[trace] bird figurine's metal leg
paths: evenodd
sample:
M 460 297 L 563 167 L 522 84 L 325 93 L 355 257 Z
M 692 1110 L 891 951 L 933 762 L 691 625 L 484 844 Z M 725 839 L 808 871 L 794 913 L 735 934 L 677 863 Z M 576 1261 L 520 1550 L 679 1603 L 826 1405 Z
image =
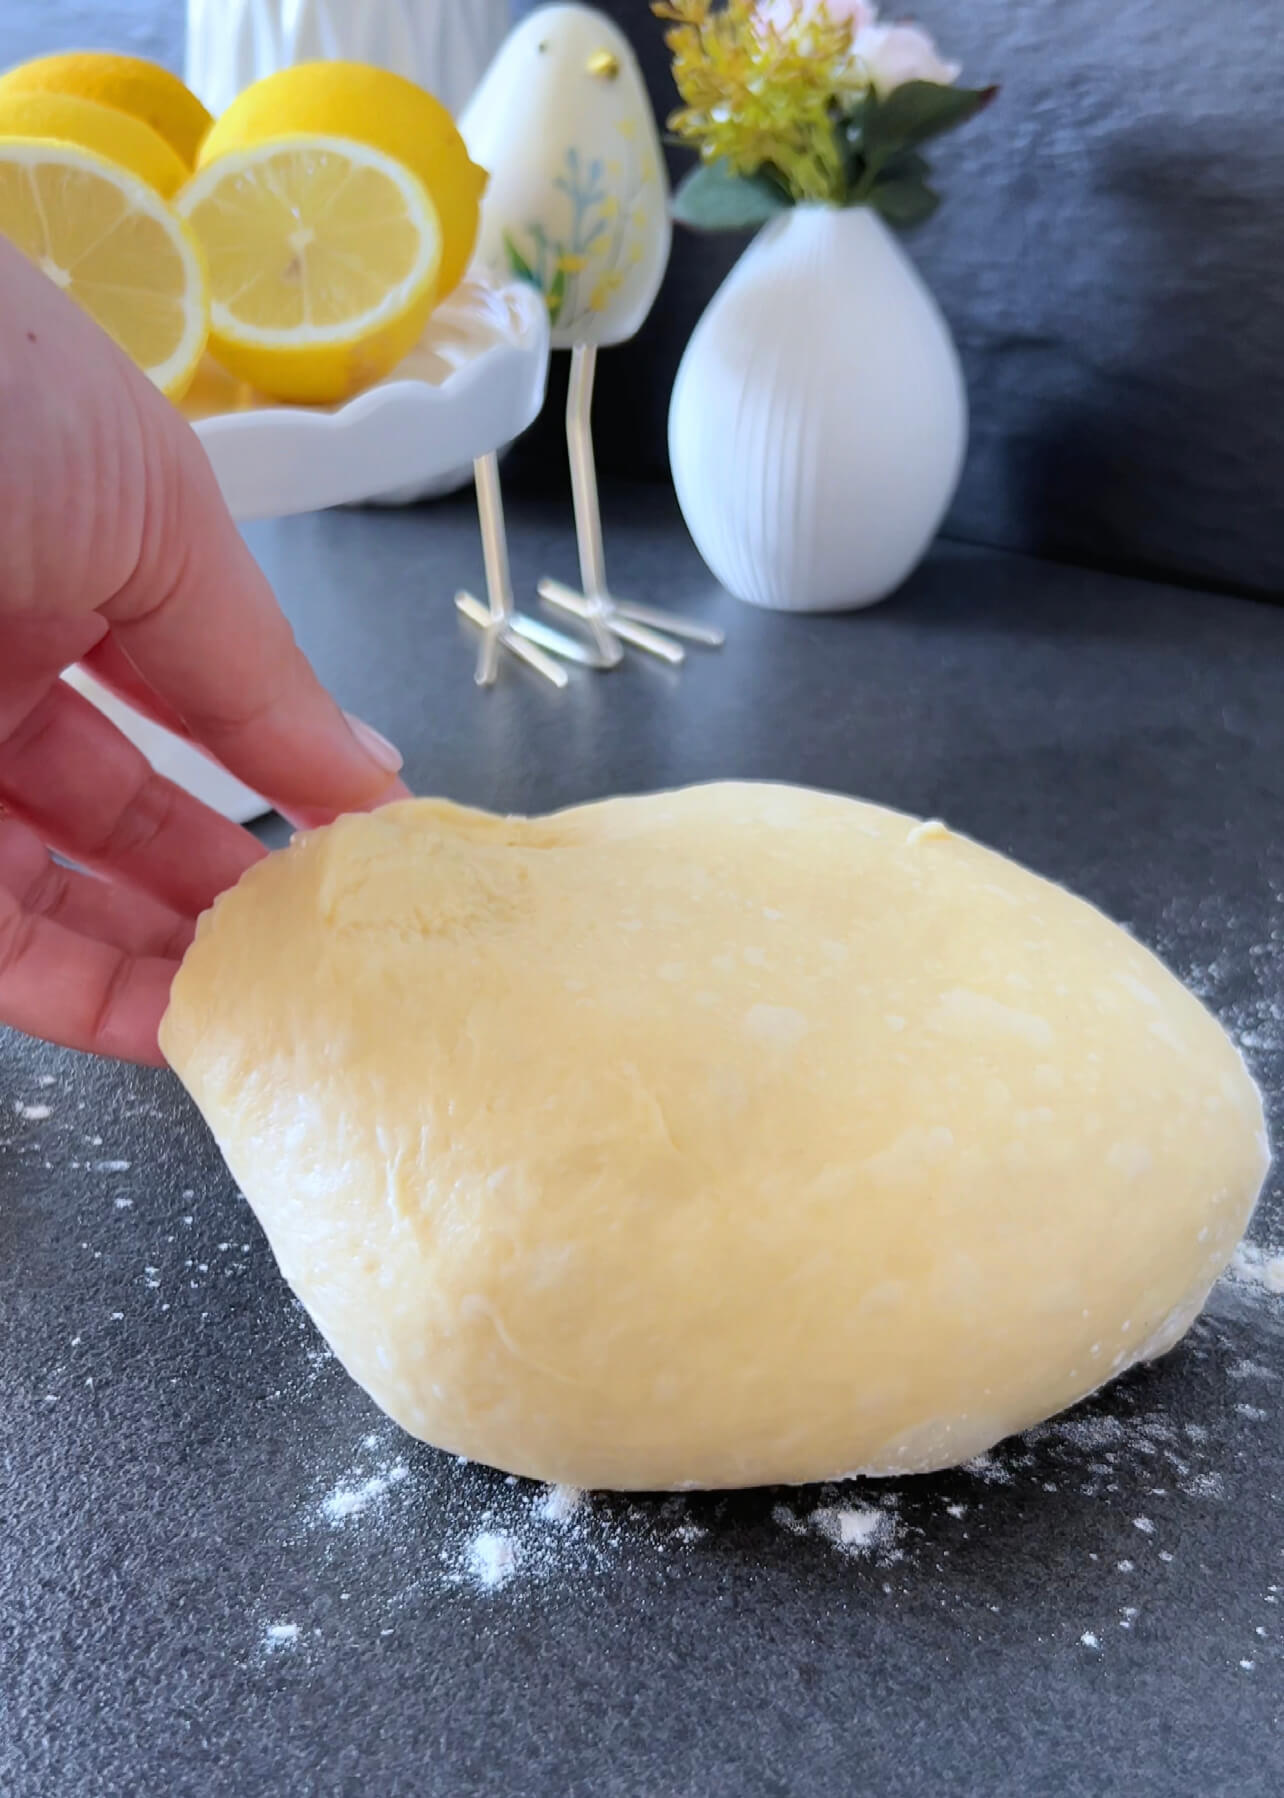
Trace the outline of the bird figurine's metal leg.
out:
M 591 414 L 597 347 L 583 344 L 574 347 L 567 410 L 567 431 L 582 589 L 579 593 L 562 583 L 546 577 L 537 588 L 543 601 L 584 622 L 590 628 L 602 666 L 620 661 L 620 640 L 675 666 L 683 663 L 685 651 L 671 636 L 716 649 L 726 640 L 721 630 L 658 608 L 611 597 L 606 580 L 600 509 L 592 435 Z
M 592 669 L 608 665 L 597 651 L 536 620 L 517 613 L 514 605 L 497 458 L 492 452 L 474 464 L 474 472 L 488 595 L 486 606 L 466 590 L 457 594 L 455 603 L 460 613 L 483 632 L 475 677 L 478 686 L 492 686 L 497 676 L 500 650 L 508 650 L 559 689 L 568 685 L 568 674 L 554 656 Z

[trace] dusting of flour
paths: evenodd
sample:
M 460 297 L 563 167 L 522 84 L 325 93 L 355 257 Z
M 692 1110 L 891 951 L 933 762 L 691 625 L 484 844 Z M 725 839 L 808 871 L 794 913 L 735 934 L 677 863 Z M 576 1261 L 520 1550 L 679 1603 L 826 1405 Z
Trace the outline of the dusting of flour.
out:
M 1273 1296 L 1284 1295 L 1284 1250 L 1269 1248 L 1250 1242 L 1243 1242 L 1237 1249 L 1227 1273 L 1228 1281 Z
M 321 1505 L 322 1516 L 332 1525 L 339 1525 L 361 1514 L 384 1498 L 391 1487 L 405 1478 L 408 1472 L 406 1463 L 398 1461 L 385 1469 L 377 1471 L 358 1483 L 348 1484 L 341 1481 L 326 1495 Z
M 894 1505 L 883 1508 L 866 1505 L 822 1506 L 811 1513 L 810 1522 L 816 1531 L 846 1555 L 864 1557 L 877 1553 L 887 1558 L 893 1553 L 900 1529 Z

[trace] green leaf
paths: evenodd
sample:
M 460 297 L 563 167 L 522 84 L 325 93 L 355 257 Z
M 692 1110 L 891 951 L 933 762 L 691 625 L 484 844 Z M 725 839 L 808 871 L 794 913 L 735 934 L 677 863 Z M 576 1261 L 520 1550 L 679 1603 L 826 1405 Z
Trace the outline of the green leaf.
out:
M 869 204 L 876 209 L 889 224 L 904 229 L 918 225 L 930 218 L 940 204 L 940 195 L 923 180 L 916 177 L 896 177 L 876 182 L 869 197 Z
M 567 279 L 565 270 L 559 267 L 550 286 L 547 298 L 547 303 L 551 324 L 556 325 L 559 321 L 566 294 Z
M 786 193 L 767 175 L 740 176 L 731 172 L 722 161 L 701 164 L 682 181 L 674 197 L 673 214 L 678 222 L 692 229 L 709 232 L 754 230 L 788 209 L 792 203 Z
M 921 81 L 913 81 L 896 88 L 865 113 L 862 135 L 866 151 L 884 160 L 892 154 L 927 141 L 964 124 L 991 103 L 998 91 L 997 87 L 974 90 Z
M 503 236 L 503 243 L 510 269 L 515 278 L 542 290 L 542 286 L 534 269 L 524 256 L 509 233 L 505 232 Z
M 879 180 L 906 179 L 924 182 L 930 173 L 930 165 L 925 157 L 911 149 L 895 153 L 882 163 L 879 172 Z

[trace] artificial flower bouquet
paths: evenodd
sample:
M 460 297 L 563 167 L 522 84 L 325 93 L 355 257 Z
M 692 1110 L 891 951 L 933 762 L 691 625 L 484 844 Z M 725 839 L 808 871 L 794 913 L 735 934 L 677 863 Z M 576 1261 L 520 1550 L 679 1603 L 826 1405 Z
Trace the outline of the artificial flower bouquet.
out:
M 666 36 L 682 106 L 668 121 L 675 138 L 698 149 L 701 161 L 679 186 L 674 216 L 701 230 L 749 230 L 796 205 L 871 206 L 891 225 L 909 227 L 929 218 L 940 202 L 921 146 L 970 120 L 992 100 L 998 89 L 957 86 L 960 68 L 942 59 L 928 33 L 914 23 L 883 23 L 870 0 L 684 0 L 655 0 L 653 11 L 670 25 Z

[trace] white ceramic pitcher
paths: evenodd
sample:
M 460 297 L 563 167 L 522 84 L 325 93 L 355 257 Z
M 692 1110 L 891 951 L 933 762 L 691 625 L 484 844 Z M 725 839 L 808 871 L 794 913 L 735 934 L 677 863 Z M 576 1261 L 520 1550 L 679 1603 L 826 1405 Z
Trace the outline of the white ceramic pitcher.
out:
M 508 0 L 188 0 L 186 81 L 216 116 L 248 84 L 281 68 L 305 61 L 342 59 L 375 64 L 415 80 L 456 114 L 469 98 L 509 28 Z

